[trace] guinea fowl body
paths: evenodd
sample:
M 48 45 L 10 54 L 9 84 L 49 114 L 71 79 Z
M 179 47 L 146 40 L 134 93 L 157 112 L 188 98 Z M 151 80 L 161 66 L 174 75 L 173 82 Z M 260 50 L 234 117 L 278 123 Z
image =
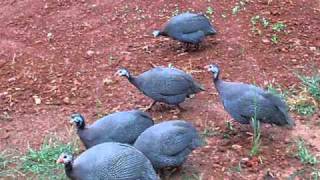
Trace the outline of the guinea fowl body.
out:
M 84 144 L 87 149 L 95 145 L 105 142 L 117 142 L 129 144 L 133 144 L 139 135 L 146 129 L 154 124 L 154 123 L 150 116 L 146 113 L 139 110 L 132 110 L 130 111 L 125 111 L 113 113 L 106 116 L 98 120 L 92 124 L 83 128 L 78 128 L 77 132 L 80 138 Z
M 167 22 L 163 30 L 157 31 L 159 32 L 154 35 L 159 35 L 168 36 L 174 39 L 182 42 L 194 44 L 198 44 L 207 36 L 216 34 L 216 31 L 209 21 L 204 15 L 199 13 L 199 14 L 192 13 L 186 12 L 188 13 L 183 13 L 173 17 Z
M 81 155 L 71 162 L 65 165 L 67 175 L 70 179 L 75 180 L 131 180 L 154 180 L 158 179 L 150 161 L 139 151 L 135 148 L 129 145 L 118 143 L 108 142 L 110 143 L 103 143 L 95 146 L 85 151 Z
M 200 91 L 204 91 L 204 88 L 199 84 L 193 80 L 192 76 L 186 73 L 181 70 L 175 68 L 157 67 L 143 73 L 136 77 L 129 76 L 129 81 L 142 92 L 147 96 L 151 98 L 157 102 L 163 102 L 170 105 L 178 105 L 183 102 L 184 102 L 186 98 L 193 94 L 199 93 Z
M 289 117 L 288 113 L 288 109 L 286 104 L 281 98 L 270 93 L 260 88 L 253 85 L 237 82 L 227 82 L 219 79 L 219 70 L 218 73 L 213 80 L 216 88 L 219 94 L 221 100 L 226 111 L 237 121 L 242 124 L 247 124 L 251 123 L 251 120 L 254 116 L 258 120 L 263 123 L 274 124 L 280 126 L 287 126 L 291 127 L 294 126 L 294 121 Z
M 191 123 L 185 121 L 179 120 L 170 121 L 162 122 L 151 127 L 144 131 L 138 138 L 134 144 L 134 146 L 144 154 L 150 160 L 152 164 L 155 169 L 159 169 L 167 167 L 176 167 L 181 166 L 191 152 L 198 147 L 201 146 L 202 142 L 196 130 Z

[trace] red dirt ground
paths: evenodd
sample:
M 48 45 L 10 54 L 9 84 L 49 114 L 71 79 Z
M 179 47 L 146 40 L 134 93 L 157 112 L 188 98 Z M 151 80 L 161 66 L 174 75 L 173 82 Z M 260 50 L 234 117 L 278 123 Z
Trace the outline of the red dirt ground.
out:
M 183 168 L 187 170 L 194 170 L 206 179 L 260 179 L 270 171 L 278 178 L 283 179 L 303 167 L 298 159 L 294 158 L 292 148 L 295 137 L 299 135 L 308 139 L 314 152 L 319 152 L 319 126 L 310 130 L 309 124 L 320 118 L 319 112 L 311 118 L 305 118 L 293 115 L 298 125 L 293 131 L 277 128 L 263 128 L 263 137 L 262 151 L 260 156 L 262 163 L 255 159 L 246 160 L 251 146 L 250 136 L 243 132 L 238 124 L 234 123 L 236 133 L 230 134 L 231 138 L 222 138 L 226 128 L 226 121 L 231 119 L 224 110 L 217 97 L 217 93 L 213 86 L 211 75 L 202 68 L 209 63 L 216 63 L 221 66 L 223 79 L 253 83 L 265 87 L 267 83 L 279 84 L 285 89 L 300 83 L 293 72 L 311 73 L 314 67 L 320 67 L 320 2 L 316 0 L 264 0 L 250 1 L 237 15 L 232 15 L 231 11 L 238 1 L 232 0 L 208 1 L 164 1 L 86 0 L 30 0 L 26 1 L 2 0 L 0 4 L 0 100 L 0 143 L 0 149 L 13 148 L 24 151 L 30 146 L 34 148 L 39 147 L 44 137 L 52 132 L 68 140 L 66 129 L 70 128 L 67 121 L 70 114 L 75 111 L 81 112 L 92 122 L 99 114 L 142 107 L 152 102 L 124 79 L 117 79 L 112 76 L 120 66 L 127 67 L 134 75 L 149 69 L 154 65 L 167 65 L 171 63 L 176 67 L 186 70 L 207 87 L 207 91 L 181 104 L 188 111 L 177 114 L 168 109 L 152 110 L 151 115 L 158 121 L 170 119 L 183 119 L 193 122 L 199 130 L 214 129 L 218 134 L 207 139 L 209 144 L 193 153 Z M 218 35 L 206 39 L 200 51 L 192 52 L 182 52 L 180 43 L 164 38 L 153 38 L 151 32 L 160 27 L 172 14 L 178 8 L 180 12 L 191 10 L 198 12 L 205 12 L 209 6 L 213 8 L 212 20 L 218 31 Z M 280 21 L 287 25 L 285 32 L 277 33 L 280 39 L 279 44 L 274 44 L 269 40 L 273 33 L 271 28 L 263 29 L 261 35 L 257 35 L 251 31 L 251 18 L 257 15 L 265 17 L 272 23 Z M 243 163 L 241 173 L 232 170 L 239 162 Z M 41 98 L 41 103 L 37 105 L 34 100 Z

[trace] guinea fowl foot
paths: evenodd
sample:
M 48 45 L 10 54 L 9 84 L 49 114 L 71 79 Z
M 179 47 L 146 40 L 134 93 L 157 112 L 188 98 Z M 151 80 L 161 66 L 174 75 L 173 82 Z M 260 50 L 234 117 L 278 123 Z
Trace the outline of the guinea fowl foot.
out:
M 182 167 L 180 166 L 176 167 L 169 168 L 163 169 L 162 169 L 158 171 L 159 176 L 163 178 L 161 179 L 168 180 L 172 179 L 172 177 L 171 176 L 182 171 Z
M 183 108 L 178 104 L 177 107 L 181 113 L 182 112 L 187 111 L 187 110 Z
M 150 105 L 144 108 L 139 108 L 143 111 L 150 111 L 152 108 L 156 103 L 156 101 L 153 101 Z

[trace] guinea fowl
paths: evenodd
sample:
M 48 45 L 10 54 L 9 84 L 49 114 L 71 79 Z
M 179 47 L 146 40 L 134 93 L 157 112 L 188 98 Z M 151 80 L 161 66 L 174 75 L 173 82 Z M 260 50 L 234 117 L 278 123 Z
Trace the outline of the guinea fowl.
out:
M 157 102 L 163 102 L 170 105 L 175 105 L 182 109 L 179 105 L 180 103 L 184 102 L 187 97 L 205 90 L 205 89 L 192 78 L 192 76 L 179 69 L 171 67 L 156 67 L 152 69 L 143 73 L 136 77 L 132 76 L 127 69 L 122 68 L 117 71 L 117 75 L 126 77 L 135 87 L 141 91 L 147 96 L 153 99 L 155 101 L 146 109 L 151 109 L 153 105 Z
M 144 112 L 137 110 L 132 110 L 130 111 L 125 111 L 113 113 L 98 120 L 92 124 L 88 126 L 85 125 L 85 119 L 81 114 L 77 113 L 71 115 L 71 122 L 76 124 L 77 128 L 77 132 L 81 140 L 84 144 L 87 149 L 95 145 L 105 142 L 117 142 L 129 144 L 133 144 L 139 135 L 146 129 L 154 124 L 154 123 L 150 116 Z
M 280 126 L 286 126 L 291 127 L 295 125 L 293 120 L 289 117 L 286 103 L 278 97 L 260 88 L 250 84 L 246 84 L 238 82 L 228 82 L 224 81 L 219 78 L 220 72 L 220 68 L 216 65 L 208 65 L 206 68 L 213 74 L 213 78 L 214 84 L 219 94 L 221 100 L 225 109 L 234 119 L 242 124 L 251 124 L 251 119 L 255 117 L 259 122 L 273 124 Z
M 65 172 L 68 177 L 73 180 L 100 180 L 104 179 L 109 180 L 157 180 L 158 178 L 154 170 L 150 161 L 139 151 L 135 148 L 129 145 L 119 143 L 109 142 L 97 145 L 87 150 L 75 159 L 74 160 L 73 156 L 67 153 L 62 153 L 58 159 L 56 163 L 62 163 L 65 167 Z
M 191 123 L 181 120 L 175 120 L 171 121 L 162 122 L 151 127 L 144 131 L 138 138 L 134 144 L 134 146 L 144 154 L 151 162 L 156 171 L 166 167 L 177 167 L 181 166 L 191 152 L 198 147 L 202 145 L 202 141 L 198 134 L 196 129 L 193 127 Z
M 173 17 L 168 21 L 163 29 L 164 30 L 157 30 L 152 33 L 156 37 L 161 35 L 164 36 L 168 36 L 176 40 L 189 44 L 194 44 L 198 46 L 206 36 L 213 35 L 217 33 L 213 26 L 211 25 L 210 21 L 206 18 L 204 14 L 200 13 L 196 14 L 187 12 L 188 13 L 183 13 Z

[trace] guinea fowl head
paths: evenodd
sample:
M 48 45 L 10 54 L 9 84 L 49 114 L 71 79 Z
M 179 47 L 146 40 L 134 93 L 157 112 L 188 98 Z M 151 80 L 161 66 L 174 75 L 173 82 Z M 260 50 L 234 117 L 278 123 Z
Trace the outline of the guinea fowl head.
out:
M 118 76 L 123 76 L 127 78 L 130 78 L 130 74 L 128 70 L 124 68 L 119 69 L 116 73 Z
M 64 164 L 68 164 L 72 162 L 73 160 L 73 156 L 70 154 L 66 153 L 62 153 L 59 157 L 56 162 L 59 163 Z
M 208 71 L 212 73 L 213 75 L 214 80 L 217 80 L 219 78 L 220 70 L 219 66 L 214 64 L 209 64 L 211 65 L 208 65 L 205 67 Z
M 75 113 L 71 115 L 70 123 L 72 123 L 76 124 L 77 128 L 79 129 L 83 129 L 85 126 L 85 121 L 83 116 L 79 113 Z
M 154 32 L 152 33 L 154 37 L 157 37 L 161 35 L 161 32 L 158 30 L 154 30 L 156 31 L 152 31 Z

